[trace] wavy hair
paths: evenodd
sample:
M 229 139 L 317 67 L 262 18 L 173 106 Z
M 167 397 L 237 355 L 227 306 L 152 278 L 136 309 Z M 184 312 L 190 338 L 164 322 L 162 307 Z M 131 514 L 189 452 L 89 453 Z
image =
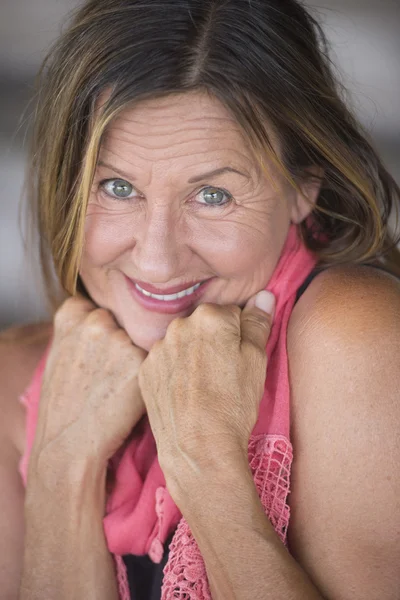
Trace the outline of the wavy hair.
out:
M 39 74 L 28 189 L 34 224 L 40 235 L 40 258 L 48 295 L 54 307 L 60 302 L 59 290 L 73 295 L 79 287 L 79 267 L 84 239 L 84 219 L 102 137 L 114 117 L 127 107 L 154 97 L 196 90 L 206 90 L 222 102 L 238 122 L 260 161 L 267 155 L 298 191 L 301 182 L 315 176 L 310 173 L 310 166 L 321 167 L 323 174 L 319 196 L 311 216 L 300 225 L 303 240 L 323 264 L 384 261 L 396 269 L 400 263 L 395 236 L 390 227 L 390 217 L 399 206 L 400 189 L 383 164 L 368 136 L 346 104 L 346 92 L 335 76 L 327 39 L 317 19 L 297 0 L 88 0 L 75 14 L 68 27 L 47 56 Z M 282 151 L 278 157 L 271 141 L 271 129 L 277 136 Z M 109 92 L 101 110 L 95 110 L 105 89 Z

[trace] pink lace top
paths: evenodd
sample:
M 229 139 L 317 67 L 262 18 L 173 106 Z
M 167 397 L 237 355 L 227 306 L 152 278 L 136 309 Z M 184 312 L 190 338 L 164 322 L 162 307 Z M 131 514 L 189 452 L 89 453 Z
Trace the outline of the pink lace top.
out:
M 155 443 L 148 420 L 144 419 L 140 433 L 109 462 L 115 474 L 115 484 L 107 502 L 106 513 L 103 523 L 108 547 L 114 556 L 121 600 L 129 600 L 130 596 L 125 565 L 122 558 L 124 554 L 148 555 L 155 564 L 161 562 L 166 539 L 176 530 L 169 548 L 169 557 L 165 567 L 161 596 L 162 600 L 180 599 L 191 600 L 211 600 L 205 565 L 199 549 L 190 529 L 190 525 L 183 517 L 169 494 L 158 460 Z M 285 543 L 289 519 L 289 508 L 287 501 L 289 491 L 292 448 L 289 437 L 289 403 L 290 399 L 286 345 L 287 324 L 295 301 L 297 290 L 314 267 L 316 260 L 297 238 L 297 230 L 293 225 L 290 230 L 280 259 L 267 288 L 274 293 L 277 301 L 273 328 L 267 344 L 268 366 L 264 392 L 257 421 L 248 444 L 248 459 L 259 496 L 265 511 L 280 539 Z M 43 373 L 46 360 L 44 355 L 37 368 L 32 380 L 22 399 L 26 406 L 26 449 L 20 464 L 20 471 L 25 485 L 29 458 L 35 434 Z

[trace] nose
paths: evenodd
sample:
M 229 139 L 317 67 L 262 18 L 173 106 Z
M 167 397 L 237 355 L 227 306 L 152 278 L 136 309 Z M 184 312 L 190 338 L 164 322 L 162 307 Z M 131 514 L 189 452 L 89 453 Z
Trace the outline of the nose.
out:
M 184 256 L 184 244 L 177 220 L 172 211 L 165 207 L 157 207 L 148 212 L 145 220 L 141 221 L 140 231 L 136 231 L 135 242 L 132 252 L 132 259 L 135 265 L 137 277 L 152 284 L 165 284 L 172 280 L 182 271 L 181 266 Z

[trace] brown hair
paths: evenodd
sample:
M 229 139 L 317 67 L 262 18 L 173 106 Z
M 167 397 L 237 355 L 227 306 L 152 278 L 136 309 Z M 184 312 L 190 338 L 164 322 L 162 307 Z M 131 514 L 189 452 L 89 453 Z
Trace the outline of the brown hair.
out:
M 313 164 L 324 169 L 321 190 L 312 217 L 300 225 L 305 244 L 326 264 L 380 260 L 400 265 L 393 235 L 389 228 L 389 216 L 399 206 L 400 189 L 383 164 L 367 135 L 344 102 L 345 91 L 335 78 L 329 57 L 327 40 L 317 20 L 296 0 L 88 0 L 76 13 L 70 25 L 48 55 L 40 72 L 29 184 L 30 204 L 40 236 L 40 257 L 49 297 L 57 305 L 57 284 L 72 295 L 79 284 L 78 270 L 84 239 L 84 218 L 102 136 L 108 124 L 123 108 L 149 98 L 203 88 L 223 102 L 240 124 L 258 156 L 266 152 L 294 186 L 310 177 L 309 168 Z M 266 125 L 277 134 L 282 152 L 281 160 L 273 148 Z M 105 89 L 110 92 L 100 111 L 94 111 Z

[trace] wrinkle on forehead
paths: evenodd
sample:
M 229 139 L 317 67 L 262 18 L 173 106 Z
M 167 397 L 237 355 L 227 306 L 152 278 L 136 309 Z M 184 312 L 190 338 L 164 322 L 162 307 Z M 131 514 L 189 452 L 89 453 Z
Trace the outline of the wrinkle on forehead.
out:
M 273 182 L 280 178 L 271 161 L 266 157 L 262 168 L 242 129 L 226 107 L 216 98 L 206 92 L 196 91 L 147 100 L 123 110 L 110 124 L 106 130 L 102 143 L 102 151 L 114 156 L 126 165 L 138 165 L 144 162 L 156 163 L 161 161 L 182 160 L 182 169 L 187 170 L 191 163 L 202 164 L 213 164 L 215 168 L 226 166 L 231 166 L 247 172 L 256 179 L 263 177 Z
M 171 138 L 178 143 L 189 141 L 221 140 L 221 134 L 229 137 L 231 141 L 242 147 L 245 146 L 249 150 L 248 144 L 240 127 L 224 106 L 217 100 L 209 97 L 203 98 L 201 94 L 188 93 L 144 102 L 131 109 L 127 108 L 115 118 L 108 128 L 107 135 L 116 136 L 121 140 L 133 141 L 146 140 L 145 147 L 156 147 L 166 137 Z

